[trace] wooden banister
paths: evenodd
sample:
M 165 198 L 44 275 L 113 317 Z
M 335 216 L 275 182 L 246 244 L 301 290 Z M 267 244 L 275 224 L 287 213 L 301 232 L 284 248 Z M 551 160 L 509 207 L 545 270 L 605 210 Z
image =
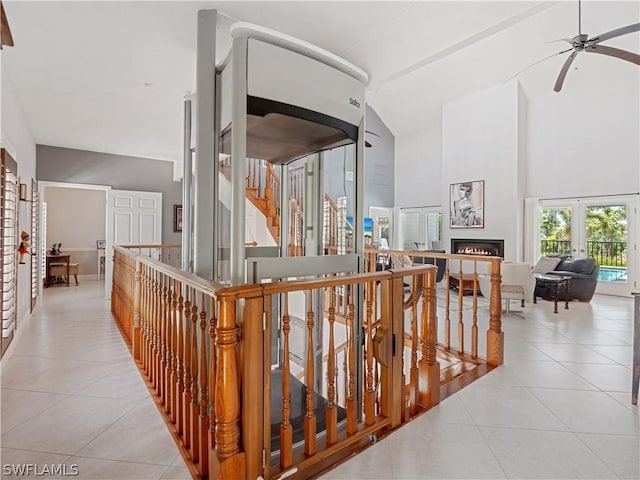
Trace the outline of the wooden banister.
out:
M 437 342 L 436 266 L 426 265 L 353 275 L 229 287 L 207 281 L 134 250 L 114 246 L 113 314 L 127 339 L 139 365 L 195 478 L 227 479 L 272 478 L 297 469 L 301 476 L 309 476 L 362 448 L 371 436 L 396 428 L 440 401 L 444 375 L 438 357 L 445 353 L 450 364 L 455 358 L 481 365 L 484 360 L 465 351 L 461 337 L 469 334 L 466 316 L 458 319 L 457 338 L 450 339 L 452 349 Z M 490 313 L 486 361 L 501 362 L 503 336 L 499 309 Z M 282 325 L 281 389 L 271 390 L 271 326 Z M 500 261 L 445 255 L 446 260 L 472 261 L 474 278 L 477 274 L 476 262 L 492 262 L 492 281 L 499 289 Z M 295 419 L 302 428 L 297 433 L 291 407 L 294 384 L 304 392 L 302 418 Z M 291 337 L 294 325 L 304 344 L 304 354 L 293 364 Z M 281 403 L 281 421 L 271 429 L 271 400 Z M 324 416 L 325 440 L 321 441 L 316 427 Z M 327 346 L 315 331 L 320 324 L 326 329 Z M 277 451 L 271 452 L 271 432 L 279 436 Z M 470 332 L 477 336 L 477 317 L 474 313 Z M 477 288 L 473 288 L 472 308 L 477 309 Z M 369 248 L 365 255 L 374 257 L 381 252 Z M 280 318 L 270 318 L 280 304 Z M 357 402 L 359 388 L 363 394 L 363 402 Z

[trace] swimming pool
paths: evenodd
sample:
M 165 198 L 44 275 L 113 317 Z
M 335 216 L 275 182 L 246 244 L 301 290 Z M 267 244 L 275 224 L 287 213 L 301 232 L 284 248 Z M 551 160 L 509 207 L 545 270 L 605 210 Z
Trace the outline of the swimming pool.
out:
M 601 266 L 600 265 L 600 269 L 598 279 L 600 281 L 626 281 L 627 277 L 627 267 Z

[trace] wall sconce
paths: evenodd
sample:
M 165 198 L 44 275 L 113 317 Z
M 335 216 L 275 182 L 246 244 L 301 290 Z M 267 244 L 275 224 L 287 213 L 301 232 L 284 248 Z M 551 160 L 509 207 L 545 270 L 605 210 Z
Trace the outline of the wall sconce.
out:
M 27 195 L 28 195 L 27 188 L 27 184 L 22 183 L 20 184 L 19 185 L 19 197 L 20 201 L 26 201 L 28 200 Z

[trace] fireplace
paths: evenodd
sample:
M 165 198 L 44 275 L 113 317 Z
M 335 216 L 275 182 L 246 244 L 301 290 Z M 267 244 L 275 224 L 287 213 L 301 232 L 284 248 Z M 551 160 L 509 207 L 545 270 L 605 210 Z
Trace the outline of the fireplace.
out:
M 474 239 L 451 239 L 451 254 L 463 254 L 504 257 L 504 240 Z

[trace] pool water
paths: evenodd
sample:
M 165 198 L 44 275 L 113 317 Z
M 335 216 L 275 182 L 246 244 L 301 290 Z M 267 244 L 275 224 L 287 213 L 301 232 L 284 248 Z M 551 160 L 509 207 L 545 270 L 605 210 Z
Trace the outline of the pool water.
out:
M 600 269 L 598 279 L 600 281 L 627 281 L 627 267 L 600 266 Z

